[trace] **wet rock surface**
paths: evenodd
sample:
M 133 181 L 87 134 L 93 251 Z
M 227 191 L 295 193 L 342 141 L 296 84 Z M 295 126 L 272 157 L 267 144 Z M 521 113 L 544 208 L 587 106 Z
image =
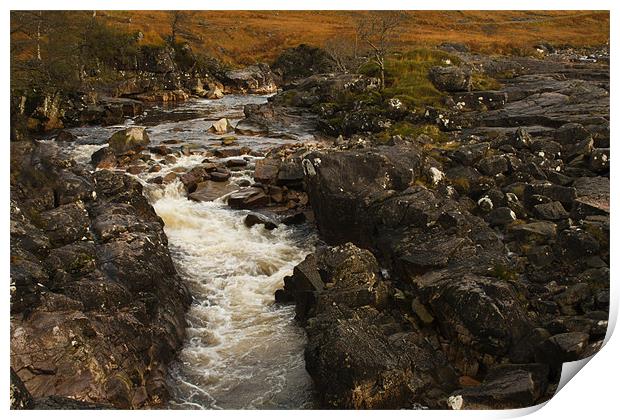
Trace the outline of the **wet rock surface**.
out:
M 467 70 L 446 68 L 431 70 L 434 85 L 453 94 L 460 108 L 442 112 L 435 122 L 450 135 L 449 140 L 433 140 L 424 135 L 379 141 L 371 135 L 338 139 L 333 147 L 302 154 L 303 185 L 322 238 L 328 243 L 300 263 L 276 295 L 276 301 L 295 304 L 297 317 L 307 331 L 306 365 L 315 382 L 323 406 L 342 408 L 387 408 L 423 406 L 435 408 L 514 408 L 536 405 L 553 395 L 563 363 L 589 356 L 599 349 L 607 329 L 609 274 L 609 104 L 608 64 L 587 65 L 564 61 L 524 59 L 496 59 L 467 56 L 490 72 L 509 67 L 518 72 L 493 93 L 471 91 Z M 276 179 L 277 162 L 265 161 L 257 172 L 267 183 Z M 299 92 L 304 82 L 298 82 L 289 98 L 310 98 L 311 88 Z M 431 121 L 439 114 L 427 112 Z
M 121 407 L 155 406 L 167 398 L 162 375 L 183 337 L 183 312 L 189 299 L 172 266 L 161 224 L 135 179 L 105 169 L 116 169 L 140 176 L 156 190 L 178 185 L 189 200 L 203 202 L 221 198 L 234 210 L 243 210 L 244 224 L 251 230 L 314 222 L 326 244 L 297 265 L 275 296 L 276 302 L 295 305 L 296 317 L 309 336 L 304 357 L 322 408 L 515 408 L 538 404 L 553 395 L 563 363 L 592 355 L 601 345 L 607 329 L 609 297 L 609 69 L 605 63 L 476 56 L 458 48 L 465 65 L 432 69 L 428 77 L 451 98 L 442 109 L 427 108 L 422 116 L 405 108 L 396 98 L 386 98 L 386 109 L 379 112 L 356 100 L 351 107 L 335 105 L 343 97 L 377 94 L 377 80 L 367 76 L 324 74 L 320 56 L 304 50 L 292 51 L 273 74 L 263 66 L 228 73 L 225 85 L 194 79 L 196 95 L 217 97 L 225 91 L 270 93 L 278 76 L 287 84 L 265 104 L 247 104 L 233 136 L 219 137 L 215 146 L 192 148 L 175 140 L 152 146 L 145 140 L 128 141 L 127 133 L 92 155 L 95 174 L 76 166 L 50 145 L 12 144 L 11 262 L 12 366 L 35 399 L 48 398 L 46 406 L 73 405 L 57 395 Z M 443 136 L 414 135 L 374 136 L 400 121 L 435 125 Z M 261 152 L 239 144 L 236 136 L 267 136 L 298 141 Z M 502 83 L 496 90 L 475 90 L 471 69 L 495 76 Z M 114 115 L 137 112 L 137 103 L 120 101 Z M 164 56 L 153 61 L 152 72 L 170 69 Z M 330 145 L 309 142 L 321 138 L 319 131 L 337 137 Z M 199 165 L 167 167 L 186 158 L 196 158 Z M 297 63 L 316 63 L 315 70 L 294 72 Z M 153 91 L 126 87 L 131 97 Z M 232 129 L 227 119 L 218 132 L 226 134 Z M 59 142 L 72 142 L 71 136 L 60 135 Z
M 23 142 L 11 143 L 11 366 L 35 400 L 35 408 L 94 408 L 92 402 L 106 407 L 133 408 L 159 405 L 167 399 L 165 380 L 166 367 L 183 341 L 185 324 L 184 313 L 190 301 L 189 294 L 176 272 L 169 253 L 162 223 L 142 193 L 142 186 L 129 176 L 104 170 L 93 173 L 72 161 L 53 144 Z
M 267 64 L 259 64 L 257 65 L 249 66 L 242 69 L 228 71 L 224 75 L 228 89 L 223 93 L 230 92 L 235 92 L 255 94 L 266 94 L 273 93 L 277 90 L 274 75 Z

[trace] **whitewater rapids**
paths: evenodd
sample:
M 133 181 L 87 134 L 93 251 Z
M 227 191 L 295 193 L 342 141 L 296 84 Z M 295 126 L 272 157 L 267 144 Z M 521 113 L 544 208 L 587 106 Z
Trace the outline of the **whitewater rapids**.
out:
M 312 382 L 305 368 L 303 353 L 306 340 L 304 331 L 294 320 L 294 307 L 274 304 L 274 292 L 283 286 L 283 278 L 314 249 L 317 239 L 315 232 L 310 228 L 281 226 L 269 232 L 261 224 L 248 229 L 243 222 L 247 211 L 229 209 L 222 198 L 211 202 L 196 202 L 188 200 L 180 181 L 175 181 L 162 188 L 149 182 L 150 178 L 183 168 L 187 170 L 201 163 L 204 157 L 199 155 L 179 156 L 174 164 L 161 163 L 162 169 L 155 174 L 145 173 L 136 176 L 144 186 L 146 195 L 159 216 L 163 219 L 172 257 L 178 272 L 189 287 L 194 299 L 187 315 L 188 328 L 186 342 L 169 369 L 168 388 L 172 394 L 167 408 L 192 409 L 252 409 L 311 408 L 313 404 Z M 213 121 L 222 117 L 241 118 L 244 104 L 266 102 L 266 97 L 231 95 L 219 101 L 201 100 L 190 101 L 177 107 L 153 110 L 140 121 L 146 125 L 153 145 L 174 139 L 199 147 L 212 141 L 206 130 Z M 83 127 L 72 130 L 80 139 L 74 144 L 66 146 L 76 161 L 87 165 L 93 152 L 102 147 L 113 132 L 135 123 L 129 119 L 125 124 L 111 127 Z M 238 142 L 254 149 L 266 149 L 287 142 L 278 138 L 239 136 Z M 234 171 L 231 183 L 252 181 L 253 169 Z M 251 161 L 256 158 L 245 156 Z

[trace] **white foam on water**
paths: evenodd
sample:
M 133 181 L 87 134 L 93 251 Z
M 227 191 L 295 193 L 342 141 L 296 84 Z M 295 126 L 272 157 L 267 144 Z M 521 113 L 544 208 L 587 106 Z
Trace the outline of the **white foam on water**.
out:
M 179 182 L 174 182 L 158 192 L 159 198 L 152 204 L 164 223 L 172 254 L 181 276 L 188 282 L 195 300 L 187 315 L 189 326 L 185 345 L 172 369 L 171 382 L 173 393 L 172 408 L 300 408 L 311 403 L 311 383 L 304 366 L 303 353 L 305 338 L 303 331 L 294 321 L 294 308 L 274 305 L 274 291 L 282 286 L 283 277 L 292 273 L 293 267 L 311 251 L 315 238 L 309 237 L 305 243 L 297 238 L 292 230 L 283 226 L 270 232 L 259 225 L 247 229 L 243 222 L 243 212 L 230 210 L 223 202 L 195 203 L 184 198 Z
M 178 156 L 174 164 L 161 163 L 161 171 L 134 176 L 145 186 L 144 192 L 160 217 L 164 220 L 172 256 L 179 273 L 191 290 L 194 300 L 187 314 L 187 339 L 175 362 L 170 365 L 169 388 L 172 395 L 169 407 L 187 409 L 226 408 L 307 408 L 312 406 L 312 382 L 306 371 L 303 355 L 306 338 L 303 329 L 294 322 L 294 307 L 274 305 L 274 292 L 283 285 L 284 276 L 292 273 L 293 267 L 315 248 L 316 234 L 284 226 L 268 232 L 261 224 L 248 229 L 242 221 L 247 211 L 232 211 L 221 198 L 212 202 L 199 203 L 188 200 L 182 185 L 178 180 L 164 186 L 148 183 L 151 178 L 164 175 L 180 167 L 190 169 L 205 160 L 201 153 L 188 156 Z M 205 132 L 209 120 L 224 117 L 241 118 L 244 103 L 265 103 L 266 96 L 230 95 L 219 101 L 203 100 L 189 101 L 177 107 L 156 109 L 163 119 L 154 118 L 147 124 L 151 143 L 156 145 L 170 138 L 201 145 L 213 142 L 212 136 Z M 108 127 L 94 126 L 71 129 L 80 139 L 76 142 L 62 145 L 77 162 L 87 164 L 93 152 L 104 146 L 113 132 L 126 126 Z M 260 137 L 238 136 L 239 144 L 260 149 L 289 142 L 288 140 Z M 252 181 L 253 170 L 243 169 L 233 172 L 231 182 Z M 179 120 L 171 114 L 188 112 L 203 113 L 203 117 Z
M 84 144 L 82 145 L 77 145 L 71 146 L 71 156 L 77 163 L 82 164 L 86 164 L 90 163 L 92 154 L 106 145 L 100 145 L 90 144 Z

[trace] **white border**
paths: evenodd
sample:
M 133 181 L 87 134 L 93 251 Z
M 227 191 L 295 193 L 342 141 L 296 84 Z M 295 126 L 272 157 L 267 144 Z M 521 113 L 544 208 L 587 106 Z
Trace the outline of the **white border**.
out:
M 8 415 L 15 418 L 56 417 L 66 419 L 81 418 L 90 414 L 83 412 L 21 412 L 8 410 L 9 370 L 9 294 L 8 290 L 9 268 L 8 264 L 9 232 L 9 108 L 9 10 L 40 9 L 89 9 L 108 10 L 112 9 L 129 10 L 155 9 L 164 10 L 174 9 L 247 10 L 302 10 L 313 9 L 326 10 L 369 9 L 456 10 L 468 9 L 477 10 L 611 10 L 611 21 L 615 22 L 619 2 L 598 0 L 581 1 L 569 0 L 558 1 L 530 0 L 495 2 L 487 2 L 476 0 L 460 1 L 432 1 L 414 2 L 383 0 L 379 3 L 365 0 L 348 0 L 336 2 L 327 0 L 318 0 L 294 3 L 289 0 L 266 0 L 255 2 L 238 0 L 208 1 L 177 0 L 173 2 L 160 0 L 144 1 L 131 0 L 85 1 L 80 2 L 31 0 L 4 0 L 3 5 L 4 11 L 2 15 L 4 61 L 2 68 L 5 95 L 3 99 L 1 116 L 5 135 L 1 142 L 3 160 L 1 165 L 2 181 L 0 191 L 5 211 L 2 226 L 2 267 L 5 280 L 2 330 L 5 343 L 0 349 L 4 362 L 0 364 L 3 374 L 0 394 Z M 388 415 L 392 417 L 410 418 L 420 416 L 424 418 L 509 418 L 527 414 L 536 411 L 530 418 L 556 418 L 603 419 L 616 417 L 620 400 L 616 391 L 620 377 L 617 358 L 620 347 L 618 339 L 608 334 L 606 345 L 588 364 L 575 381 L 571 381 L 539 411 L 540 406 L 530 409 L 486 412 L 475 411 L 446 412 L 432 411 L 349 412 L 285 411 L 235 411 L 213 412 L 127 411 L 97 412 L 97 416 L 135 419 L 142 416 L 165 418 L 178 415 L 199 419 L 215 416 L 222 420 L 248 416 L 273 420 L 293 416 L 299 419 L 311 418 L 315 416 L 367 418 Z M 618 29 L 611 25 L 611 32 L 611 80 L 618 81 L 617 59 Z M 610 332 L 614 330 L 617 317 L 619 296 L 617 282 L 612 281 L 612 305 L 610 309 Z M 612 215 L 611 252 L 616 249 L 617 228 Z M 612 144 L 620 140 L 614 117 L 611 132 Z M 612 207 L 616 209 L 617 183 L 612 181 Z M 617 102 L 616 90 L 612 87 L 611 109 L 615 111 Z M 614 279 L 615 264 L 611 264 L 611 278 Z M 612 165 L 612 175 L 616 172 Z

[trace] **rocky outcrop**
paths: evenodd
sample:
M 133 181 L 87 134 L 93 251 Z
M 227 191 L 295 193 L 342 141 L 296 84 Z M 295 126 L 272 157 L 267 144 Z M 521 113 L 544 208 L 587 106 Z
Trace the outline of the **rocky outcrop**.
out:
M 609 175 L 589 165 L 594 129 L 574 124 L 550 133 L 531 133 L 522 128 L 490 138 L 471 136 L 450 147 L 431 143 L 423 136 L 386 147 L 345 140 L 333 148 L 303 154 L 304 185 L 322 238 L 333 247 L 317 251 L 297 267 L 275 299 L 295 303 L 297 316 L 309 335 L 305 360 L 325 406 L 345 408 L 412 407 L 416 404 L 440 408 L 515 408 L 537 404 L 552 395 L 563 362 L 589 356 L 599 348 L 606 331 L 609 279 Z M 430 377 L 408 350 L 413 344 L 424 365 L 434 372 L 442 365 L 445 377 Z M 266 180 L 275 177 L 274 162 L 266 162 L 260 173 Z M 340 282 L 344 272 L 349 280 Z
M 479 56 L 465 53 L 458 56 L 470 67 L 475 68 L 484 75 L 497 78 L 504 85 L 494 91 L 475 91 L 463 93 L 467 88 L 466 77 L 467 71 L 457 67 L 435 67 L 428 75 L 438 89 L 452 93 L 452 100 L 448 108 L 431 114 L 445 130 L 466 129 L 473 133 L 509 132 L 519 127 L 527 127 L 527 132 L 552 134 L 555 129 L 567 124 L 566 130 L 560 136 L 565 138 L 571 131 L 571 124 L 594 128 L 595 137 L 602 137 L 600 147 L 604 147 L 608 136 L 609 106 L 609 65 L 603 62 L 586 65 L 562 59 L 541 59 L 510 57 L 495 57 Z
M 192 96 L 219 100 L 227 93 L 269 94 L 277 92 L 277 78 L 266 63 L 226 71 L 216 59 L 195 54 L 187 44 L 168 44 L 164 46 L 144 45 L 136 46 L 135 50 L 105 65 L 105 70 L 98 68 L 96 72 L 85 77 L 84 86 L 75 86 L 73 92 L 65 92 L 55 86 L 42 92 L 39 88 L 17 94 L 11 98 L 15 113 L 12 117 L 12 124 L 23 124 L 31 132 L 47 132 L 64 128 L 88 124 L 114 125 L 123 123 L 126 119 L 142 115 L 145 104 L 160 103 L 174 103 L 188 100 Z
M 225 73 L 225 78 L 224 82 L 225 88 L 224 92 L 237 93 L 262 94 L 267 94 L 276 92 L 277 88 L 276 82 L 273 74 L 267 64 L 259 64 L 239 69 L 230 70 Z
M 25 141 L 11 144 L 11 366 L 35 399 L 46 398 L 47 408 L 77 407 L 82 402 L 97 403 L 122 408 L 135 408 L 160 404 L 167 399 L 165 380 L 166 368 L 183 341 L 185 322 L 183 315 L 191 298 L 176 272 L 169 253 L 162 222 L 142 194 L 142 185 L 128 176 L 103 170 L 93 173 L 76 165 L 52 144 L 35 144 Z M 78 402 L 67 402 L 60 397 L 70 397 Z
M 286 49 L 280 54 L 272 65 L 273 71 L 281 78 L 284 83 L 288 83 L 298 79 L 305 78 L 317 74 L 332 73 L 335 69 L 335 63 L 323 49 L 304 44 L 300 44 L 299 46 Z
M 292 277 L 285 278 L 285 289 L 275 294 L 279 301 L 295 300 L 297 319 L 304 323 L 308 336 L 308 343 L 305 354 L 307 369 L 314 380 L 324 406 L 332 408 L 379 408 L 437 406 L 437 397 L 456 385 L 455 372 L 448 366 L 443 353 L 436 343 L 426 340 L 422 332 L 404 327 L 402 318 L 391 316 L 394 303 L 391 299 L 393 285 L 381 274 L 379 264 L 371 253 L 348 243 L 337 247 L 320 249 L 296 267 Z
M 236 133 L 247 135 L 257 134 L 288 138 L 306 141 L 316 138 L 319 130 L 332 135 L 333 130 L 325 128 L 338 117 L 329 109 L 320 108 L 317 116 L 317 107 L 324 103 L 335 101 L 337 97 L 375 91 L 378 87 L 378 80 L 360 75 L 348 74 L 321 74 L 294 81 L 284 87 L 284 91 L 270 98 L 268 104 L 258 105 L 247 105 L 244 109 L 245 118 L 236 125 Z

